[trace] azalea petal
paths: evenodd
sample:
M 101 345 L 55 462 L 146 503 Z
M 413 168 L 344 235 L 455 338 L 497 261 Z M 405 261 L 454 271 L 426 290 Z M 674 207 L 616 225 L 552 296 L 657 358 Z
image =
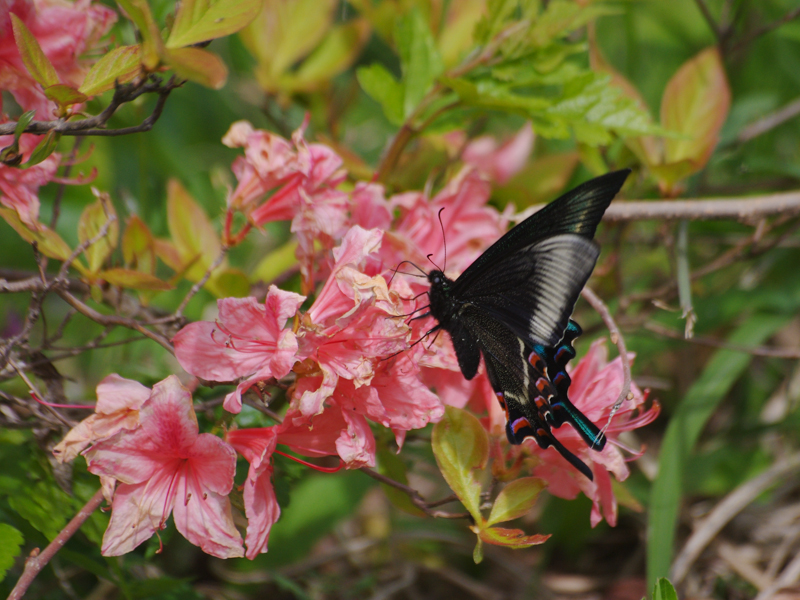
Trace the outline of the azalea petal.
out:
M 204 433 L 199 435 L 190 450 L 191 459 L 189 460 L 192 470 L 192 476 L 198 479 L 198 485 L 224 496 L 229 494 L 233 486 L 236 463 L 236 453 L 233 447 L 214 435 L 208 433 Z
M 110 374 L 101 381 L 96 388 L 97 398 L 96 413 L 109 414 L 124 410 L 138 410 L 150 396 L 151 390 L 143 385 L 136 381 L 124 378 L 116 374 Z
M 247 547 L 246 557 L 252 560 L 260 553 L 268 552 L 268 540 L 272 525 L 276 523 L 280 516 L 281 511 L 271 482 L 272 468 L 254 469 L 251 464 L 250 473 L 244 487 L 244 494 L 245 512 L 248 519 L 248 523 L 245 542 Z
M 162 444 L 156 443 L 145 429 L 140 428 L 132 432 L 122 431 L 112 437 L 94 444 L 84 455 L 86 459 L 89 471 L 97 475 L 111 476 L 125 484 L 137 484 L 145 482 L 161 470 L 174 470 L 178 466 L 180 459 L 165 453 Z
M 175 483 L 176 491 L 176 498 L 173 509 L 173 518 L 177 529 L 189 542 L 200 547 L 205 553 L 221 558 L 242 557 L 244 553 L 241 536 L 234 525 L 229 498 L 214 492 L 203 484 L 204 477 L 197 471 L 195 462 L 186 463 Z
M 188 459 L 190 450 L 198 436 L 198 425 L 192 402 L 191 394 L 180 382 L 176 376 L 172 375 L 154 385 L 150 400 L 140 410 L 140 421 L 142 430 L 151 440 L 151 444 L 158 448 L 161 455 L 170 455 Z
M 375 467 L 375 454 L 376 450 L 375 439 L 367 421 L 362 415 L 349 411 L 342 411 L 342 415 L 347 426 L 346 429 L 342 429 L 336 443 L 337 452 L 348 468 Z

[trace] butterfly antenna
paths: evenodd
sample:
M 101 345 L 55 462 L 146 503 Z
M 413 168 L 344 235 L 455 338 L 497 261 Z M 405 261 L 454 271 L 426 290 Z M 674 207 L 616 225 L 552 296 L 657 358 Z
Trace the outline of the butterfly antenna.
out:
M 393 279 L 398 272 L 400 267 L 404 264 L 409 264 L 416 268 L 416 269 L 420 271 L 421 275 L 414 274 L 402 272 L 400 273 L 406 275 L 418 277 L 427 277 L 427 273 L 416 264 L 408 260 L 404 260 L 399 263 L 395 268 L 391 277 L 387 285 L 390 286 Z
M 400 354 L 409 350 L 424 340 L 428 336 L 433 332 L 437 332 L 437 336 L 440 328 L 437 324 L 437 326 L 428 331 L 417 340 L 410 344 L 408 348 L 401 350 L 379 360 L 378 362 L 383 362 L 395 357 Z
M 446 238 L 442 218 L 441 216 L 443 211 L 446 209 L 443 206 L 438 213 L 438 218 L 440 226 L 442 233 L 443 244 L 444 250 L 444 267 L 441 272 L 445 272 L 446 268 L 447 255 L 446 242 Z

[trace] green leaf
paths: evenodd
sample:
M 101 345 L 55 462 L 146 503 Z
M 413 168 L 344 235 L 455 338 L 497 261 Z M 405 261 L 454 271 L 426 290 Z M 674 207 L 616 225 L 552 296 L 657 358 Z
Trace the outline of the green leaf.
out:
M 187 192 L 177 180 L 173 179 L 168 182 L 167 213 L 169 230 L 181 261 L 182 268 L 186 268 L 185 277 L 191 281 L 199 281 L 221 252 L 221 246 L 218 235 L 202 209 Z M 156 251 L 160 251 L 157 244 Z
M 129 289 L 160 291 L 168 290 L 175 288 L 172 285 L 150 274 L 134 270 L 119 268 L 113 268 L 98 272 L 97 277 L 106 281 L 111 285 Z
M 404 119 L 403 96 L 403 86 L 397 82 L 388 70 L 380 64 L 374 63 L 366 67 L 359 68 L 356 73 L 359 83 L 367 94 L 380 104 L 387 119 L 396 126 L 402 125 Z
M 29 485 L 8 497 L 8 505 L 48 539 L 52 541 L 64 527 L 75 512 L 75 501 L 52 482 L 36 481 L 33 485 Z
M 678 600 L 677 593 L 669 580 L 665 578 L 659 578 L 654 586 L 653 595 L 653 600 Z
M 28 159 L 25 163 L 25 166 L 32 166 L 40 163 L 52 154 L 55 150 L 61 137 L 61 134 L 53 130 L 49 130 L 43 137 L 31 153 Z
M 23 62 L 30 75 L 44 88 L 58 84 L 59 79 L 54 67 L 42 50 L 37 40 L 23 22 L 15 14 L 10 13 L 15 40 Z
M 687 160 L 691 161 L 697 171 L 705 166 L 717 142 L 720 130 L 727 117 L 731 101 L 731 93 L 720 54 L 715 45 L 704 50 L 685 63 L 669 81 L 664 92 L 661 107 L 661 123 L 666 129 L 685 135 L 680 138 L 668 138 L 665 142 L 665 162 L 672 163 Z
M 544 481 L 534 477 L 524 477 L 511 482 L 500 492 L 495 501 L 486 525 L 493 525 L 497 523 L 513 520 L 527 514 L 534 505 L 540 492 L 545 488 Z
M 205 0 L 181 0 L 172 30 L 166 44 L 166 48 L 179 48 L 233 34 L 242 29 L 255 19 L 262 7 L 263 2 L 259 0 L 218 0 L 212 3 Z
M 143 273 L 155 274 L 156 261 L 155 246 L 152 234 L 146 224 L 137 216 L 133 215 L 129 219 L 122 237 L 121 247 L 124 261 L 127 266 Z
M 647 569 L 649 585 L 654 585 L 657 578 L 667 576 L 672 560 L 674 543 L 682 491 L 683 475 L 695 444 L 709 418 L 750 363 L 753 356 L 746 353 L 725 349 L 716 351 L 700 376 L 687 392 L 669 423 L 661 446 L 658 475 L 651 489 L 648 520 L 648 560 Z M 766 315 L 756 315 L 751 317 L 728 337 L 727 343 L 750 347 L 759 345 L 788 321 L 786 317 Z
M 93 203 L 86 206 L 81 215 L 78 225 L 78 237 L 81 244 L 87 242 L 99 234 L 108 223 L 108 229 L 105 235 L 87 248 L 85 252 L 90 272 L 97 273 L 117 246 L 119 234 L 119 225 L 114 207 L 107 194 L 98 194 L 98 199 Z
M 117 82 L 124 83 L 131 81 L 141 72 L 141 49 L 139 45 L 123 46 L 115 48 L 101 58 L 91 67 L 78 90 L 84 94 L 91 97 L 114 88 Z
M 297 240 L 290 240 L 281 246 L 271 251 L 261 260 L 253 271 L 250 277 L 251 281 L 260 281 L 266 283 L 271 283 L 278 277 L 297 264 L 296 251 L 298 244 Z
M 31 110 L 26 112 L 21 115 L 15 127 L 14 138 L 12 143 L 0 151 L 0 161 L 3 165 L 15 167 L 21 163 L 23 157 L 19 150 L 19 138 L 35 116 L 35 111 Z
M 217 297 L 247 297 L 250 293 L 250 284 L 249 279 L 245 273 L 237 269 L 227 268 L 222 268 L 221 270 L 217 270 L 207 283 L 206 288 Z
M 395 39 L 400 57 L 402 73 L 403 99 L 403 115 L 406 119 L 412 114 L 430 89 L 435 79 L 443 70 L 443 64 L 438 52 L 428 23 L 418 9 L 411 9 L 399 22 L 395 34 Z
M 478 419 L 466 411 L 452 407 L 446 407 L 444 417 L 434 427 L 432 437 L 432 446 L 435 457 L 444 478 L 477 523 L 484 523 L 480 510 L 480 501 L 481 485 L 474 470 L 485 469 L 489 454 L 489 444 L 488 435 Z
M 31 243 L 36 242 L 40 252 L 45 256 L 63 261 L 70 257 L 72 251 L 70 248 L 58 234 L 40 223 L 38 230 L 33 230 L 27 227 L 19 218 L 16 212 L 7 208 L 0 208 L 0 214 L 25 241 Z M 72 264 L 81 271 L 82 265 L 76 261 Z
M 9 569 L 13 566 L 15 559 L 19 556 L 24 540 L 22 533 L 12 526 L 5 523 L 0 523 L 0 583 L 4 579 Z
M 204 49 L 191 47 L 166 50 L 163 56 L 164 62 L 172 68 L 179 76 L 216 90 L 223 87 L 227 78 L 227 68 L 218 56 Z
M 523 530 L 492 527 L 481 529 L 478 534 L 481 541 L 491 544 L 508 547 L 516 549 L 525 548 L 544 543 L 552 534 L 541 534 L 527 535 Z
M 117 0 L 119 4 L 138 28 L 142 39 L 141 52 L 141 62 L 146 70 L 155 70 L 161 62 L 161 56 L 166 52 L 161 37 L 159 28 L 153 16 L 149 5 L 146 0 Z

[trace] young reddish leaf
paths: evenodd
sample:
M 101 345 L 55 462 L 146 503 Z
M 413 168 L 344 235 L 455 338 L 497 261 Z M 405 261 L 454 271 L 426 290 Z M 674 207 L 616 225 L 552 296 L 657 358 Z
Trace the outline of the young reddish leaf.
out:
M 170 49 L 164 52 L 163 59 L 179 76 L 213 89 L 219 89 L 223 87 L 227 78 L 227 68 L 218 56 L 208 51 L 193 47 Z
M 702 51 L 683 65 L 667 84 L 661 103 L 661 123 L 667 129 L 684 135 L 681 139 L 665 139 L 665 162 L 669 164 L 687 160 L 693 162 L 695 172 L 705 166 L 717 142 L 719 132 L 727 116 L 731 100 L 731 94 L 721 57 L 716 45 Z
M 146 224 L 137 216 L 133 215 L 129 219 L 122 237 L 121 247 L 124 261 L 127 266 L 144 273 L 154 274 L 156 265 L 156 254 L 153 236 Z
M 61 83 L 47 87 L 44 91 L 47 98 L 55 102 L 62 107 L 66 107 L 86 101 L 88 97 L 71 86 Z
M 55 130 L 51 130 L 43 136 L 41 141 L 37 145 L 31 153 L 25 164 L 27 166 L 33 166 L 42 162 L 55 151 L 61 136 L 61 134 L 54 131 Z
M 181 259 L 180 253 L 175 245 L 167 240 L 155 238 L 154 241 L 154 247 L 157 257 L 161 258 L 162 261 L 174 271 L 178 272 L 184 270 L 184 266 Z
M 183 0 L 179 7 L 171 33 L 166 43 L 166 47 L 171 49 L 184 47 L 232 34 L 247 26 L 257 16 L 263 5 L 263 0 L 218 0 L 212 3 Z
M 118 244 L 119 230 L 119 225 L 116 219 L 116 212 L 107 194 L 103 194 L 93 190 L 97 198 L 95 202 L 87 206 L 81 215 L 78 225 L 78 237 L 81 244 L 97 236 L 110 220 L 114 219 L 110 223 L 106 234 L 86 249 L 85 253 L 90 272 L 98 272 Z
M 152 275 L 134 270 L 119 268 L 114 268 L 102 271 L 97 274 L 98 279 L 103 279 L 111 285 L 129 289 L 157 291 L 161 291 L 173 289 L 173 286 L 167 282 L 163 281 Z
M 26 26 L 15 14 L 10 13 L 15 41 L 25 66 L 32 78 L 45 88 L 58 84 L 59 79 L 54 67 L 42 50 L 37 40 Z
M 482 529 L 478 533 L 480 539 L 487 543 L 495 545 L 504 546 L 516 549 L 525 548 L 544 543 L 552 534 L 544 534 L 526 535 L 524 531 L 517 529 L 512 529 L 491 527 Z
M 19 218 L 15 211 L 7 208 L 0 208 L 0 216 L 26 241 L 30 243 L 36 242 L 39 250 L 46 257 L 64 261 L 71 255 L 72 250 L 59 235 L 42 224 L 39 224 L 38 230 L 29 229 Z M 75 261 L 72 265 L 81 272 L 85 272 L 85 269 L 79 262 Z
M 185 277 L 192 281 L 199 281 L 204 275 L 209 266 L 216 260 L 222 250 L 218 236 L 201 207 L 191 198 L 183 186 L 173 178 L 168 184 L 167 210 L 169 231 L 180 259 L 179 265 L 175 266 L 160 253 L 158 243 L 155 249 L 165 262 L 177 271 L 186 270 Z
M 448 484 L 473 517 L 477 523 L 483 523 L 483 518 L 480 512 L 480 500 L 481 486 L 474 471 L 485 468 L 489 454 L 489 438 L 478 419 L 466 411 L 448 406 L 445 410 L 445 416 L 434 426 L 432 438 L 432 448 L 441 472 Z
M 89 71 L 78 90 L 87 96 L 94 96 L 115 87 L 116 82 L 125 83 L 134 79 L 141 71 L 141 49 L 139 45 L 117 47 L 98 60 Z
M 486 525 L 493 525 L 497 523 L 513 520 L 527 514 L 534 505 L 540 492 L 544 489 L 545 485 L 543 481 L 534 477 L 524 477 L 511 482 L 500 492 L 495 501 Z

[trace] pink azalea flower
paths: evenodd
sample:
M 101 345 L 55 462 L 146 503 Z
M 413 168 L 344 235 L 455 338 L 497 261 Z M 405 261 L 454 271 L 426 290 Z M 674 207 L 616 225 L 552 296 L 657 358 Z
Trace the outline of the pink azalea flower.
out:
M 29 74 L 23 63 L 12 31 L 10 13 L 16 14 L 29 29 L 54 67 L 62 83 L 69 84 L 77 88 L 82 82 L 88 66 L 79 58 L 106 33 L 118 18 L 114 11 L 90 0 L 81 0 L 71 3 L 54 0 L 6 0 L 0 13 L 0 89 L 9 90 L 23 110 L 36 110 L 36 119 L 47 120 L 52 118 L 55 104 L 47 99 L 42 88 Z
M 295 334 L 285 327 L 286 321 L 295 314 L 305 298 L 297 294 L 281 290 L 271 285 L 263 306 L 254 298 L 227 298 L 218 300 L 219 316 L 216 322 L 203 321 L 191 323 L 179 331 L 173 340 L 177 360 L 186 371 L 200 378 L 215 381 L 232 381 L 243 378 L 235 391 L 227 395 L 224 404 L 225 409 L 234 413 L 241 412 L 241 395 L 255 383 L 273 378 L 279 379 L 287 375 L 297 359 L 298 346 Z
M 236 461 L 235 449 L 215 436 L 207 433 L 199 434 L 190 392 L 183 387 L 175 376 L 171 376 L 154 386 L 151 396 L 140 410 L 140 427 L 133 432 L 122 430 L 112 437 L 97 443 L 85 453 L 90 472 L 114 478 L 120 482 L 113 501 L 111 520 L 103 540 L 102 553 L 109 557 L 130 552 L 164 526 L 164 522 L 172 513 L 177 528 L 184 537 L 207 553 L 222 558 L 243 556 L 241 536 L 234 526 L 228 495 L 232 488 Z
M 541 457 L 542 461 L 533 471 L 534 475 L 548 481 L 548 491 L 559 497 L 572 499 L 581 491 L 593 501 L 591 523 L 594 527 L 604 518 L 612 527 L 617 523 L 617 504 L 612 490 L 610 476 L 611 472 L 619 482 L 625 480 L 630 473 L 623 455 L 616 443 L 619 434 L 651 423 L 659 414 L 660 408 L 657 402 L 645 410 L 646 395 L 633 383 L 631 389 L 633 399 L 625 402 L 614 416 L 605 432 L 609 440 L 602 452 L 589 449 L 576 431 L 568 425 L 555 429 L 554 433 L 562 443 L 592 469 L 595 481 L 590 481 L 581 475 L 553 448 L 543 450 L 532 440 L 525 442 L 528 449 Z M 590 349 L 570 373 L 572 382 L 568 392 L 573 404 L 602 429 L 607 425 L 611 409 L 622 388 L 623 378 L 622 364 L 619 356 L 608 364 L 605 340 L 594 341 Z
M 295 411 L 290 411 L 281 424 L 272 427 L 230 430 L 226 436 L 226 441 L 251 463 L 244 486 L 244 506 L 248 523 L 245 543 L 247 547 L 246 557 L 253 560 L 258 554 L 267 552 L 270 530 L 281 515 L 271 480 L 273 472 L 271 461 L 277 443 L 286 445 L 299 454 L 312 457 L 338 455 L 349 469 L 375 465 L 375 442 L 366 420 L 359 415 L 353 415 L 336 406 L 330 406 L 321 414 L 310 420 Z
M 475 139 L 467 145 L 462 154 L 462 159 L 465 163 L 474 167 L 493 181 L 501 185 L 506 183 L 523 168 L 532 150 L 535 138 L 531 124 L 527 122 L 515 136 L 501 146 L 492 136 L 483 136 Z
M 60 163 L 61 156 L 57 153 L 53 153 L 43 161 L 36 165 L 24 169 L 0 164 L 0 204 L 17 212 L 20 219 L 28 227 L 35 230 L 39 228 L 38 222 L 40 205 L 38 194 L 39 188 L 50 182 L 55 176 Z M 40 140 L 39 136 L 26 134 L 20 137 L 20 151 L 23 155 L 23 160 L 27 160 Z M 0 148 L 4 148 L 13 143 L 13 136 L 0 136 Z
M 97 398 L 95 413 L 74 427 L 54 449 L 53 453 L 60 463 L 71 461 L 90 444 L 111 437 L 120 431 L 137 429 L 139 423 L 139 410 L 151 394 L 151 390 L 135 381 L 123 378 L 116 374 L 111 374 L 102 380 L 96 388 Z

